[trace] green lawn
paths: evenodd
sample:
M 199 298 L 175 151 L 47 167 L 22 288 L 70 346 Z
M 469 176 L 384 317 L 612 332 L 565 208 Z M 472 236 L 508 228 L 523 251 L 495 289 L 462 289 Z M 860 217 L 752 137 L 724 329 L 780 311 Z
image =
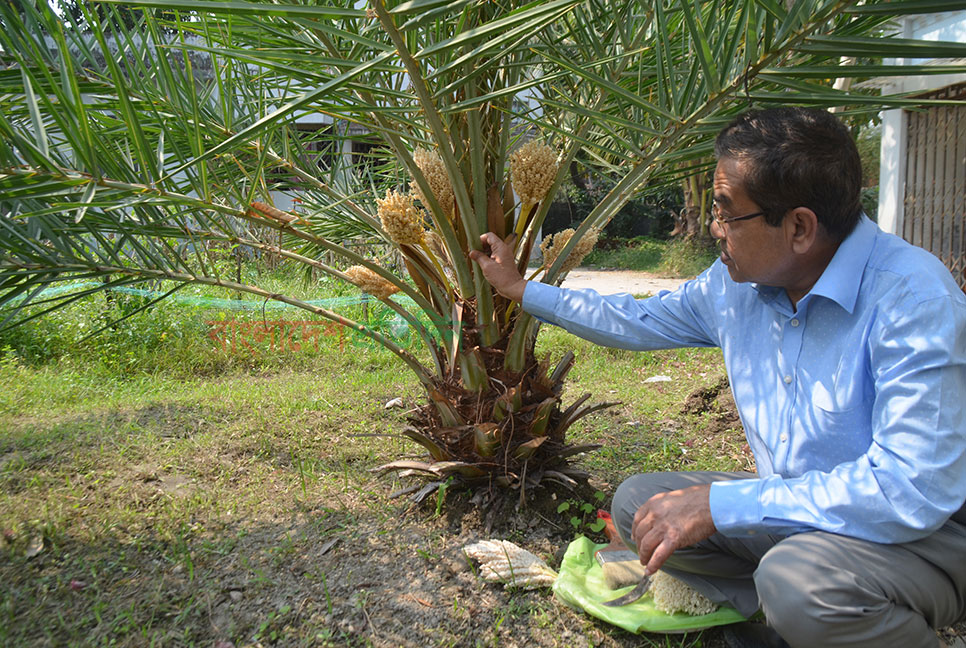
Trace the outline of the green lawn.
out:
M 717 249 L 713 241 L 674 239 L 670 241 L 660 240 L 644 237 L 638 237 L 633 239 L 608 241 L 605 245 L 600 245 L 585 258 L 584 265 L 601 268 L 631 270 L 653 273 L 663 276 L 680 277 L 694 277 L 708 267 L 718 256 Z
M 468 493 L 450 492 L 418 509 L 388 495 L 411 482 L 370 472 L 376 465 L 419 453 L 419 446 L 399 436 L 409 409 L 422 402 L 418 384 L 392 354 L 334 330 L 299 350 L 272 348 L 267 340 L 224 349 L 210 337 L 211 322 L 258 322 L 263 314 L 170 303 L 154 307 L 77 346 L 77 340 L 105 319 L 105 310 L 131 307 L 99 297 L 0 337 L 0 532 L 0 644 L 7 646 L 60 645 L 289 645 L 509 645 L 522 639 L 530 645 L 647 645 L 643 640 L 564 608 L 547 592 L 505 592 L 460 569 L 462 544 L 482 537 L 482 523 L 467 513 Z M 602 449 L 580 459 L 599 495 L 589 501 L 548 502 L 539 513 L 513 516 L 502 532 L 550 560 L 578 532 L 590 533 L 591 506 L 605 505 L 620 479 L 641 470 L 747 467 L 748 458 L 739 429 L 722 401 L 684 407 L 690 393 L 717 384 L 724 371 L 717 350 L 685 350 L 640 354 L 595 347 L 557 329 L 544 327 L 537 350 L 557 358 L 570 349 L 578 356 L 564 397 L 567 404 L 585 392 L 619 404 L 572 427 L 573 442 L 602 444 Z M 714 633 L 676 638 L 672 645 L 714 645 Z M 385 409 L 386 402 L 401 396 L 404 408 Z M 644 383 L 651 376 L 668 376 L 669 381 Z M 288 310 L 270 317 L 301 318 Z

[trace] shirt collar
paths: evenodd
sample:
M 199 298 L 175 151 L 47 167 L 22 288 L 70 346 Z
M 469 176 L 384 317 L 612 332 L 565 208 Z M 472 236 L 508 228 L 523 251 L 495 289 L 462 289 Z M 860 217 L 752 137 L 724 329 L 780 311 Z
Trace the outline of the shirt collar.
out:
M 822 296 L 834 301 L 849 313 L 853 312 L 866 265 L 871 254 L 879 227 L 863 214 L 854 230 L 845 238 L 809 294 Z
M 842 241 L 833 257 L 818 280 L 802 301 L 813 295 L 818 295 L 836 302 L 849 313 L 853 312 L 857 298 L 864 270 L 873 248 L 879 227 L 863 214 L 854 230 Z M 787 304 L 787 299 L 781 301 L 785 294 L 784 289 L 760 284 L 752 284 L 763 300 L 776 306 Z

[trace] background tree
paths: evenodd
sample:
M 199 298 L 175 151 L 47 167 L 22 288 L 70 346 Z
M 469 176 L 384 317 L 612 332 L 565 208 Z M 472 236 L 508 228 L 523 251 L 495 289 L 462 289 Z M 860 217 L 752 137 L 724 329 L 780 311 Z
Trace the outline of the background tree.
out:
M 560 394 L 573 354 L 554 361 L 533 355 L 538 322 L 493 292 L 467 256 L 485 230 L 514 235 L 519 267 L 526 269 L 548 208 L 576 157 L 617 181 L 578 228 L 544 242 L 539 280 L 557 285 L 591 247 L 600 229 L 648 182 L 672 184 L 708 168 L 714 133 L 747 107 L 783 103 L 842 107 L 848 115 L 921 101 L 863 95 L 831 87 L 830 77 L 864 78 L 881 73 L 879 65 L 840 65 L 840 56 L 963 56 L 966 45 L 915 42 L 881 35 L 891 16 L 937 8 L 937 3 L 804 0 L 795 3 L 673 0 L 617 3 L 582 0 L 491 1 L 377 0 L 367 9 L 350 0 L 301 4 L 199 0 L 141 0 L 145 12 L 133 26 L 117 12 L 79 4 L 88 31 L 67 28 L 46 4 L 15 11 L 3 4 L 0 140 L 0 292 L 4 326 L 14 326 L 93 292 L 150 280 L 164 280 L 169 294 L 190 283 L 215 285 L 295 305 L 355 329 L 388 348 L 418 377 L 427 397 L 405 434 L 427 448 L 427 461 L 398 461 L 384 467 L 431 478 L 420 497 L 450 478 L 526 492 L 546 479 L 571 485 L 581 476 L 566 459 L 590 448 L 568 446 L 565 432 L 574 421 L 596 409 L 586 394 L 564 408 Z M 418 333 L 423 351 L 412 352 L 381 332 L 333 312 L 223 276 L 204 252 L 211 245 L 228 245 L 272 255 L 355 284 L 379 299 Z M 382 164 L 309 164 L 294 121 L 306 112 L 365 127 L 385 153 Z M 383 241 L 404 261 L 398 272 L 340 242 L 352 235 Z M 42 291 L 60 281 L 101 278 L 99 287 L 53 298 Z M 278 210 L 270 202 L 281 193 L 299 197 L 298 214 Z M 941 73 L 950 68 L 909 66 L 902 74 Z M 338 143 L 345 133 L 335 129 L 317 135 Z M 202 58 L 213 72 L 198 73 Z

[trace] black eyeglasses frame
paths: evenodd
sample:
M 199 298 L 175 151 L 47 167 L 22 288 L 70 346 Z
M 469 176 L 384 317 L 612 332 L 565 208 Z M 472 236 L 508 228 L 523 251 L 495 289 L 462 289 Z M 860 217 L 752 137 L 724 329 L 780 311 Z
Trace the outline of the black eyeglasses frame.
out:
M 761 216 L 765 216 L 767 212 L 761 211 L 745 215 L 726 218 L 720 218 L 720 209 L 715 201 L 712 201 L 711 210 L 711 214 L 714 221 L 720 225 L 724 225 L 730 223 L 755 218 Z

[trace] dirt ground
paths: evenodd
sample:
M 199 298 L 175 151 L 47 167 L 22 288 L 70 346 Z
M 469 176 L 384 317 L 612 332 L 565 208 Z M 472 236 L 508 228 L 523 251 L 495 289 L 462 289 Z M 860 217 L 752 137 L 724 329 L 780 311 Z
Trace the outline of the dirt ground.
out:
M 403 497 L 388 515 L 347 516 L 322 510 L 307 510 L 301 519 L 265 525 L 264 533 L 274 539 L 250 533 L 242 540 L 256 555 L 265 545 L 292 546 L 283 559 L 274 559 L 261 566 L 248 565 L 248 577 L 239 581 L 237 574 L 247 571 L 229 556 L 211 577 L 224 583 L 221 596 L 210 602 L 212 634 L 231 637 L 238 628 L 248 627 L 267 609 L 285 610 L 252 645 L 293 645 L 308 642 L 337 646 L 418 647 L 427 646 L 576 647 L 685 646 L 724 647 L 719 630 L 675 636 L 631 634 L 566 606 L 555 598 L 549 588 L 526 591 L 481 581 L 474 563 L 464 556 L 462 547 L 487 538 L 507 539 L 539 556 L 556 569 L 576 531 L 557 510 L 560 502 L 595 502 L 596 493 L 612 493 L 617 485 L 594 481 L 576 493 L 563 490 L 537 497 L 522 508 L 510 501 L 484 514 L 467 493 L 448 492 L 443 506 L 432 500 L 420 506 L 408 506 Z M 694 393 L 684 404 L 682 414 L 709 413 L 706 438 L 732 434 L 739 421 L 726 382 L 720 381 Z M 354 512 L 366 509 L 361 498 L 342 509 Z M 236 546 L 233 556 L 249 553 Z M 225 640 L 219 648 L 239 645 Z M 606 499 L 599 502 L 604 509 L 611 503 Z

